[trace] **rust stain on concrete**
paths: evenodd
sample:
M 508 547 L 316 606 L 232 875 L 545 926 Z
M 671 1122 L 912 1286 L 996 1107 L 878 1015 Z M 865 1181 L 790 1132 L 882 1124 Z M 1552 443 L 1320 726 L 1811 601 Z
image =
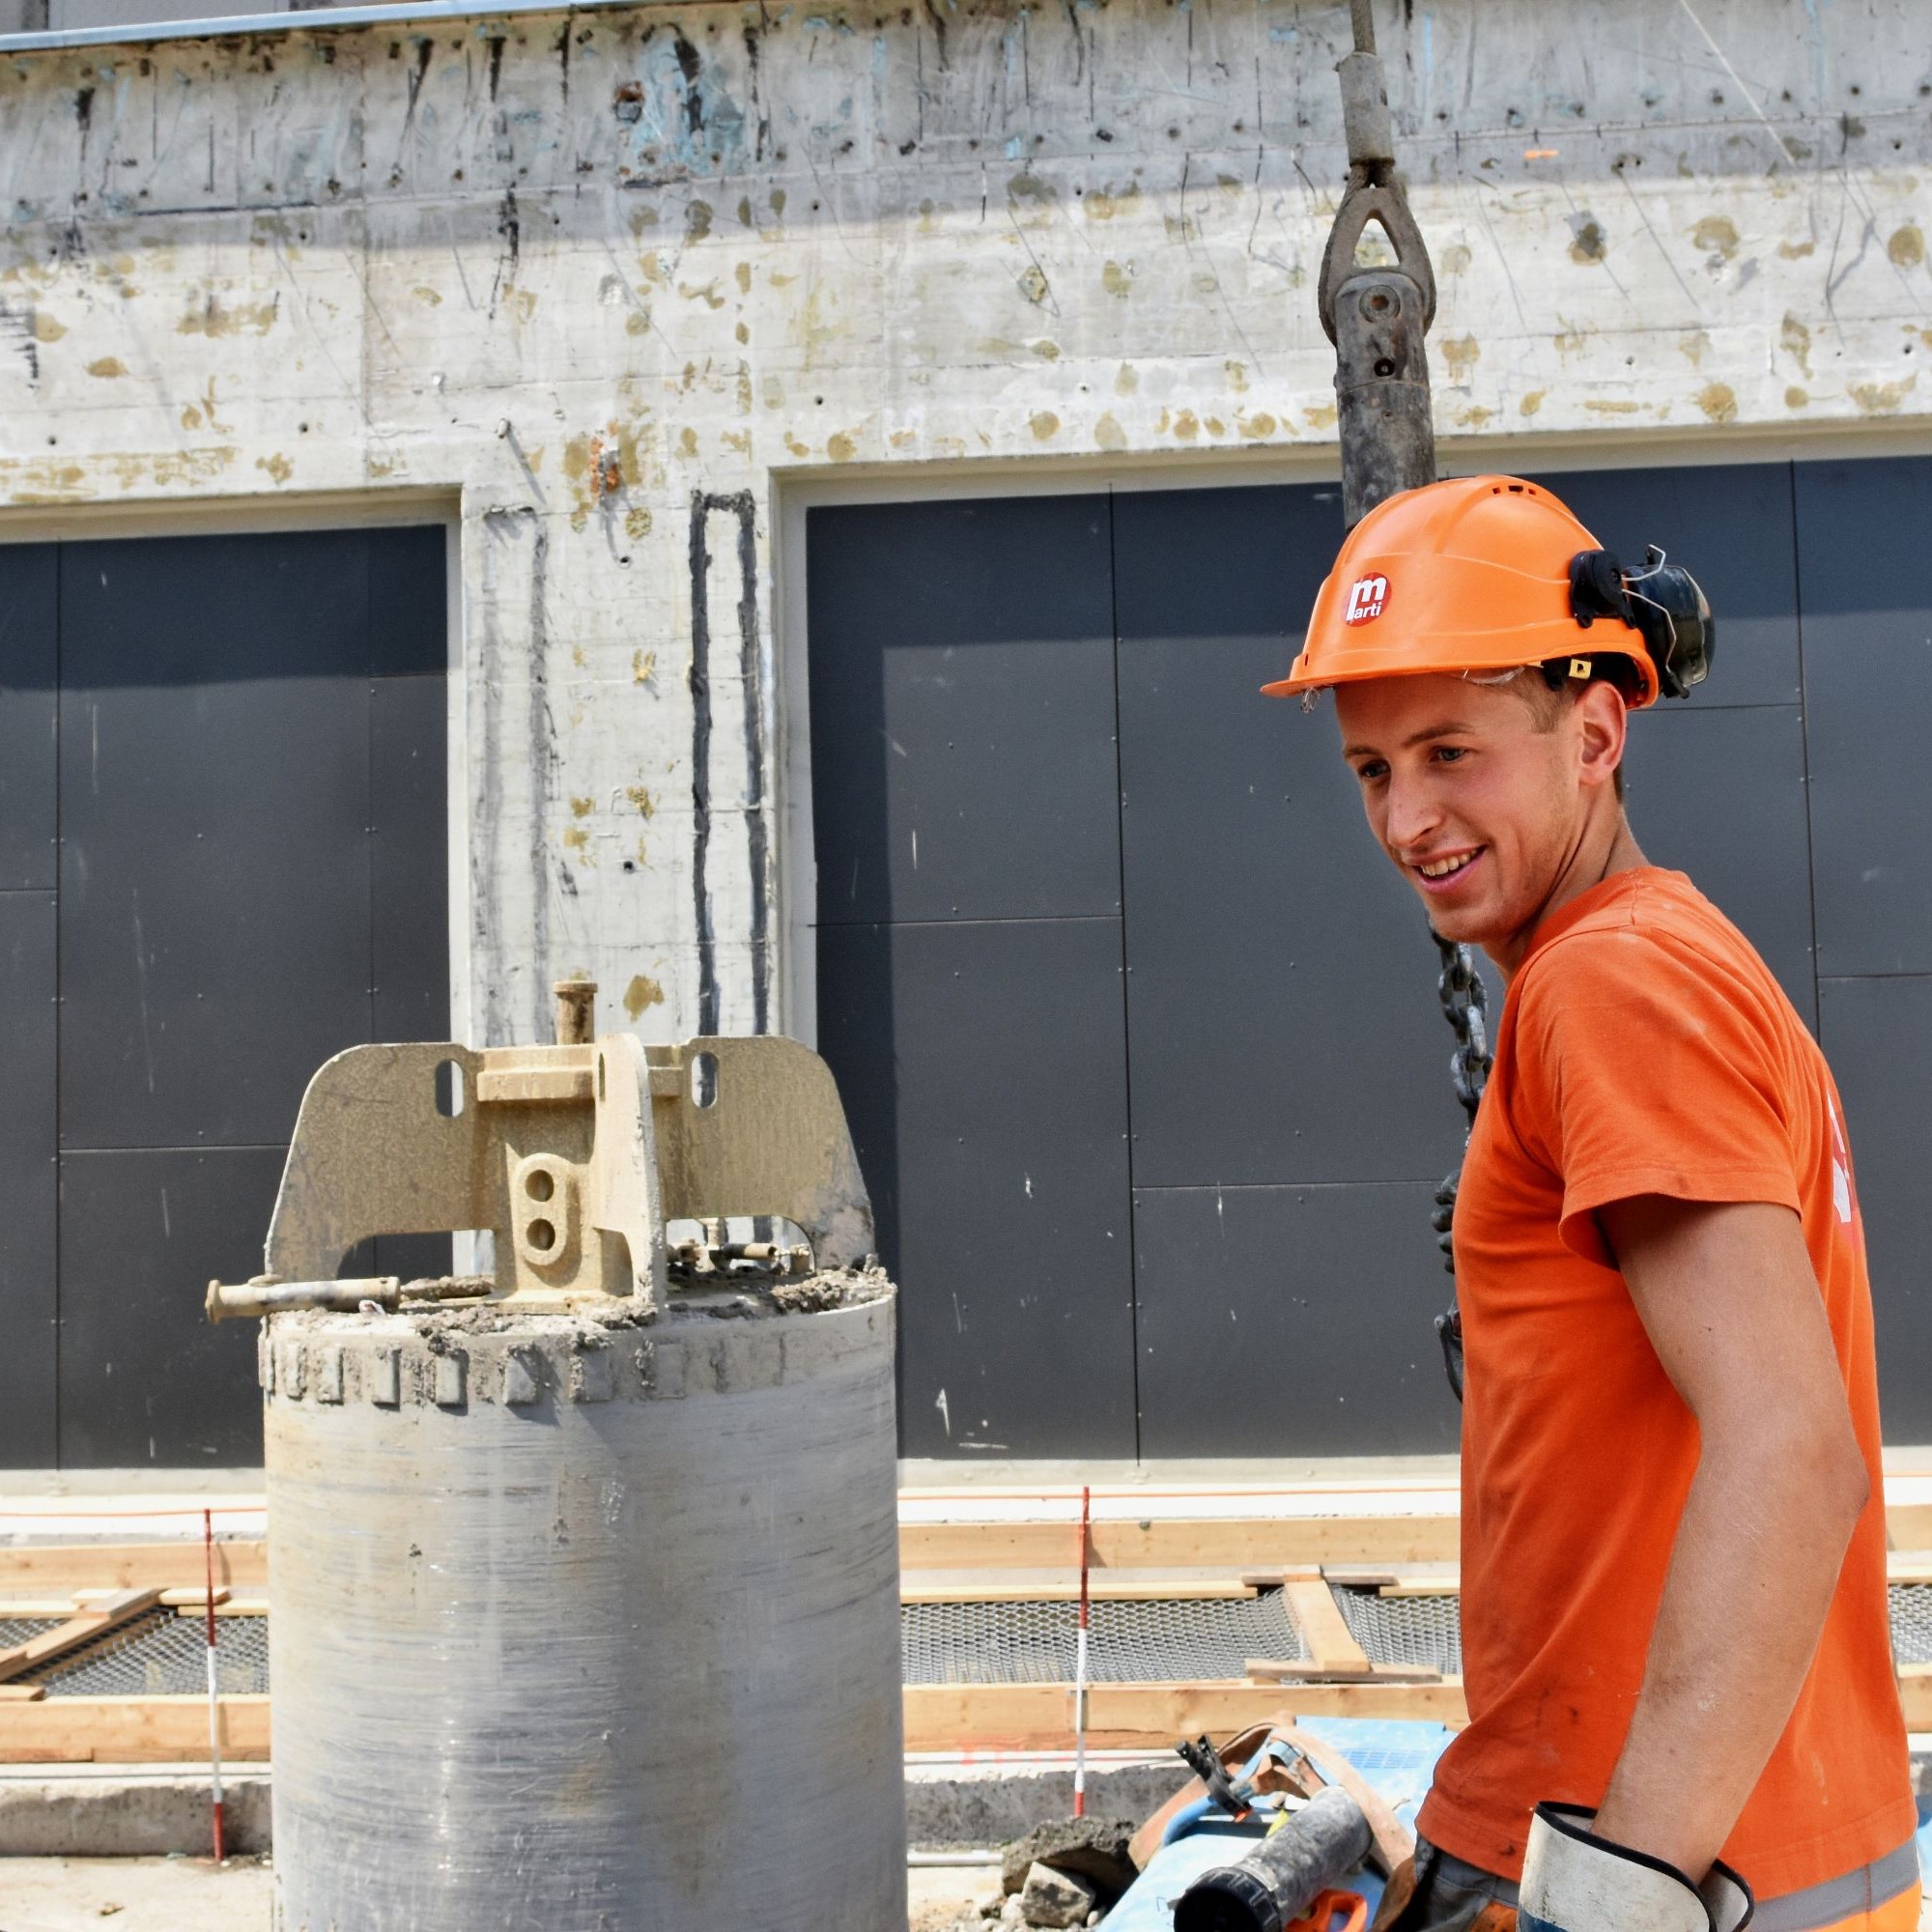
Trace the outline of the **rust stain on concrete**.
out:
M 1924 262 L 1926 255 L 1924 234 L 1917 224 L 1908 222 L 1895 230 L 1888 240 L 1886 252 L 1893 264 L 1902 269 L 1916 268 Z
M 1740 243 L 1740 237 L 1734 221 L 1728 215 L 1713 214 L 1701 218 L 1691 230 L 1691 239 L 1698 248 L 1723 261 L 1729 261 L 1736 253 Z

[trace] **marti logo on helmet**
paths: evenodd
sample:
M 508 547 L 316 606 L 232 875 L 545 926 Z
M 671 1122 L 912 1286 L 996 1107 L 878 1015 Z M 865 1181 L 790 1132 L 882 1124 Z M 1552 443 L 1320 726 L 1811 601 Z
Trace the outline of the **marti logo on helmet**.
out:
M 1385 576 L 1375 575 L 1358 579 L 1350 586 L 1345 623 L 1354 625 L 1370 621 L 1381 615 L 1388 594 L 1388 582 Z

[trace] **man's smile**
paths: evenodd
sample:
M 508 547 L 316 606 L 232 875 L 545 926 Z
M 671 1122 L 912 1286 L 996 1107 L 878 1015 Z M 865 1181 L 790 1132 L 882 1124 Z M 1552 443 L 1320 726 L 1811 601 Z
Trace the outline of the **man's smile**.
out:
M 1408 867 L 1423 890 L 1431 892 L 1440 891 L 1461 881 L 1488 848 L 1478 845 L 1414 862 Z

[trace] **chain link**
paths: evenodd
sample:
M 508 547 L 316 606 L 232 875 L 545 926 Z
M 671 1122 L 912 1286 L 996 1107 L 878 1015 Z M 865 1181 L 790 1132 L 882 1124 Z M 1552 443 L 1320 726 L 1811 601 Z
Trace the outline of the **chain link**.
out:
M 1443 938 L 1431 929 L 1439 956 L 1438 995 L 1443 1012 L 1458 1040 L 1450 1065 L 1453 1087 L 1472 1127 L 1492 1063 L 1489 1037 L 1486 989 L 1468 947 Z M 1435 1320 L 1449 1380 L 1459 1402 L 1464 1385 L 1461 1312 L 1452 1294 L 1450 1308 Z M 1444 1270 L 1454 1275 L 1453 1219 L 1461 1174 L 1460 1165 L 1438 1187 L 1432 1221 L 1444 1260 Z

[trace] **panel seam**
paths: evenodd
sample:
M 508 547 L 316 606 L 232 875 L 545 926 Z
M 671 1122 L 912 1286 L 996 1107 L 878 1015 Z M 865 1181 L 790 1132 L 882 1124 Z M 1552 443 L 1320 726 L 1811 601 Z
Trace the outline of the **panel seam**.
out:
M 1111 636 L 1116 791 L 1115 804 L 1117 888 L 1117 921 L 1120 942 L 1120 987 L 1125 1136 L 1129 1333 L 1134 1455 L 1137 1465 L 1143 1459 L 1143 1425 L 1140 1376 L 1138 1254 L 1134 1170 L 1132 1041 L 1124 857 L 1125 846 L 1123 762 L 1121 695 L 1121 631 L 1115 487 L 1110 483 L 1107 492 L 1108 522 L 1107 552 Z

